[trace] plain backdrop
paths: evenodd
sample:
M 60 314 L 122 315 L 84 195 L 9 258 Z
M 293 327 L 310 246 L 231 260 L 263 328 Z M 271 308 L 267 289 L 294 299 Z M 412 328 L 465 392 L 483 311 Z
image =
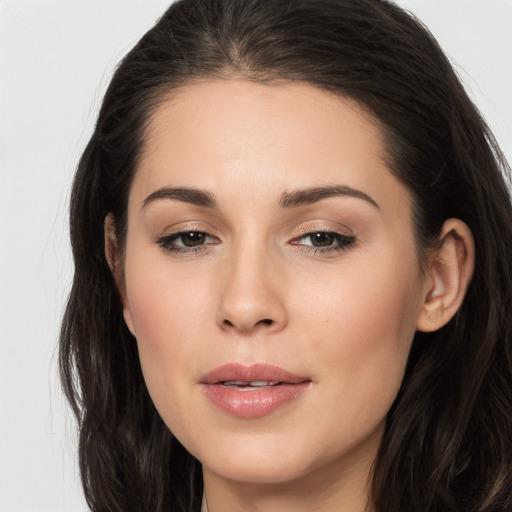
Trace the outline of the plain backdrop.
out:
M 56 350 L 60 318 L 73 275 L 67 231 L 67 213 L 70 183 L 80 154 L 90 136 L 101 99 L 115 64 L 164 11 L 169 2 L 152 0 L 44 1 L 0 0 L 0 508 L 2 512 L 70 512 L 87 510 L 81 491 L 77 470 L 75 425 L 62 396 L 56 370 Z M 400 0 L 400 4 L 409 8 L 419 16 L 437 37 L 482 111 L 510 160 L 512 154 L 512 0 Z

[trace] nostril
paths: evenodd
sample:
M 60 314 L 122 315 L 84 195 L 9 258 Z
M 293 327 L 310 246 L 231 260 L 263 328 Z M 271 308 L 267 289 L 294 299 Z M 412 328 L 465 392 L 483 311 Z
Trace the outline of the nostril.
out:
M 275 324 L 274 320 L 270 319 L 262 319 L 254 323 L 250 322 L 246 325 L 242 322 L 238 323 L 230 320 L 226 318 L 222 321 L 222 325 L 226 328 L 232 328 L 239 329 L 245 331 L 250 331 L 254 328 L 261 325 L 265 325 L 270 326 Z

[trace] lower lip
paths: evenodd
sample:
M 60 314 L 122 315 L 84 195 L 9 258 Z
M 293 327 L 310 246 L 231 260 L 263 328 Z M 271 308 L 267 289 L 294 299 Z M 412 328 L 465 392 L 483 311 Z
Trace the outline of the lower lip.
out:
M 300 396 L 309 388 L 311 383 L 308 381 L 294 384 L 283 384 L 259 388 L 247 388 L 239 389 L 218 384 L 204 384 L 203 387 L 208 398 L 223 411 L 233 416 L 241 418 L 258 418 L 269 414 L 287 403 Z

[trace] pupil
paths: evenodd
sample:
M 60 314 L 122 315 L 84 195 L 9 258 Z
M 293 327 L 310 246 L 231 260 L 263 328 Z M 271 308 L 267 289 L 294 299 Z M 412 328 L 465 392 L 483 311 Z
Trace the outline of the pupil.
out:
M 196 246 L 202 244 L 204 241 L 204 233 L 196 232 L 189 232 L 187 233 L 182 235 L 182 241 L 185 246 L 190 247 Z
M 311 234 L 311 238 L 312 244 L 316 247 L 322 247 L 331 246 L 335 240 L 335 238 L 333 234 L 324 232 L 319 232 L 312 235 Z

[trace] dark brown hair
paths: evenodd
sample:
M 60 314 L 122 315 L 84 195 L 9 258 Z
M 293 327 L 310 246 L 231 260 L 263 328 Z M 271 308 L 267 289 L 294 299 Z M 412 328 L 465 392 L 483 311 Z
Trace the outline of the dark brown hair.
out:
M 175 3 L 120 63 L 106 92 L 95 130 L 79 163 L 72 192 L 70 220 L 75 276 L 61 331 L 60 364 L 64 388 L 80 427 L 79 454 L 82 479 L 88 504 L 95 511 L 198 511 L 202 492 L 201 466 L 177 441 L 158 416 L 144 384 L 135 341 L 123 321 L 121 302 L 104 255 L 104 219 L 109 212 L 115 217 L 118 240 L 123 244 L 129 189 L 144 142 L 145 129 L 153 111 L 177 89 L 196 79 L 237 77 L 268 84 L 295 80 L 356 100 L 378 120 L 386 138 L 390 169 L 409 189 L 414 200 L 417 243 L 422 252 L 432 245 L 444 221 L 455 216 L 468 224 L 477 243 L 474 275 L 460 312 L 442 329 L 433 333 L 416 333 L 400 393 L 387 417 L 386 431 L 374 469 L 372 496 L 379 512 L 503 512 L 512 509 L 512 261 L 512 208 L 505 178 L 509 169 L 492 136 L 432 35 L 413 17 L 387 0 L 182 0 Z

